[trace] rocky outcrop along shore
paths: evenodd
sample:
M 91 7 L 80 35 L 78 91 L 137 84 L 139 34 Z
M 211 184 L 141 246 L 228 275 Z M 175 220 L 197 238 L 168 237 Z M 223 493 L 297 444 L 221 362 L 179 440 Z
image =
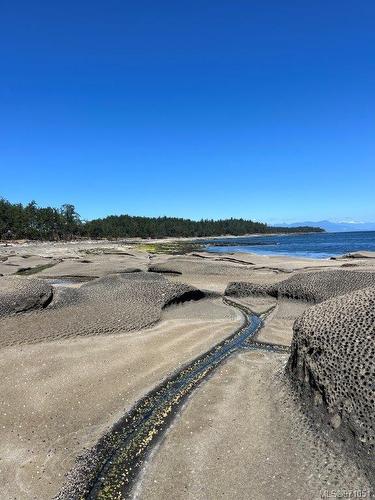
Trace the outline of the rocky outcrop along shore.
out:
M 287 367 L 287 371 L 313 415 L 319 414 L 323 421 L 330 426 L 335 436 L 357 454 L 358 458 L 368 472 L 368 477 L 375 482 L 375 287 L 370 287 L 337 297 L 307 309 L 295 322 L 291 352 Z
M 278 283 L 268 284 L 260 284 L 248 282 L 233 282 L 229 284 L 224 295 L 231 296 L 240 297 L 256 295 L 270 296 L 276 298 L 284 298 L 300 300 L 316 303 L 363 288 L 371 286 L 375 286 L 375 272 L 340 270 L 326 271 L 320 272 L 299 273 L 289 278 Z

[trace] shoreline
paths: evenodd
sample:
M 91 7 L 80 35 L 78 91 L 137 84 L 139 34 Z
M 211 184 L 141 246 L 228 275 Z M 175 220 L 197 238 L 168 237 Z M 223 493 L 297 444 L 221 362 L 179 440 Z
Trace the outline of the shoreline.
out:
M 335 242 L 328 241 L 322 245 L 322 251 L 312 249 L 307 251 L 290 249 L 274 250 L 266 250 L 276 244 L 258 242 L 253 245 L 249 242 L 242 246 L 242 238 L 282 237 L 276 245 L 286 246 L 282 238 L 289 237 L 302 236 L 308 234 L 315 235 L 311 233 L 289 233 L 251 234 L 240 236 L 227 235 L 212 237 L 160 238 L 156 239 L 146 238 L 94 239 L 78 239 L 70 241 L 58 241 L 16 240 L 0 243 L 0 249 L 6 252 L 16 253 L 20 251 L 52 248 L 56 253 L 60 247 L 62 253 L 69 248 L 75 248 L 82 253 L 86 249 L 87 253 L 94 251 L 112 251 L 115 246 L 121 251 L 140 251 L 151 254 L 163 254 L 178 255 L 194 253 L 205 253 L 218 255 L 233 254 L 245 254 L 273 258 L 283 258 L 305 260 L 335 260 L 344 258 L 348 256 L 352 258 L 375 258 L 375 251 L 359 249 L 357 245 L 353 244 L 352 248 L 342 248 L 342 252 L 335 250 L 330 252 L 326 249 Z M 318 233 L 324 236 L 343 233 Z M 223 240 L 223 246 L 219 245 Z M 232 240 L 227 242 L 224 240 Z
M 41 244 L 61 244 L 98 243 L 115 243 L 119 244 L 146 243 L 170 243 L 183 241 L 192 242 L 201 240 L 214 239 L 246 238 L 264 236 L 294 236 L 300 234 L 323 234 L 327 233 L 323 231 L 322 232 L 308 231 L 304 232 L 300 231 L 301 232 L 271 233 L 251 233 L 240 235 L 233 235 L 229 234 L 212 236 L 202 236 L 180 237 L 144 238 L 140 237 L 132 238 L 102 238 L 98 239 L 88 238 L 84 238 L 68 240 L 30 240 L 26 239 L 14 240 L 0 240 L 0 246 L 10 245 Z

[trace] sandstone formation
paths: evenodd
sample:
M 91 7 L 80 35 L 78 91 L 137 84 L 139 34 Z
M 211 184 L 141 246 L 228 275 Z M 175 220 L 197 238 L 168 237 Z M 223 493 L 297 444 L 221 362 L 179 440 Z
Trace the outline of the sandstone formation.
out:
M 51 339 L 65 338 L 80 335 L 91 335 L 108 334 L 144 328 L 160 319 L 162 309 L 169 304 L 180 301 L 199 299 L 205 297 L 203 292 L 188 285 L 180 283 L 174 283 L 157 274 L 142 272 L 110 275 L 83 284 L 80 288 L 72 289 L 67 288 L 57 292 L 55 299 L 47 309 L 16 319 L 11 317 L 0 319 L 0 345 L 7 345 L 34 342 Z M 43 285 L 49 289 L 49 285 Z
M 0 277 L 0 317 L 22 312 L 43 308 L 49 303 L 52 298 L 52 287 L 41 280 L 28 278 L 14 277 Z
M 299 273 L 279 283 L 263 284 L 244 282 L 233 282 L 229 284 L 224 295 L 230 296 L 241 297 L 253 295 L 264 295 L 276 298 L 284 298 L 302 300 L 317 303 L 352 291 L 371 286 L 375 286 L 375 272 L 368 271 L 330 270 L 320 272 Z
M 346 443 L 349 448 L 356 451 L 361 462 L 368 471 L 368 477 L 374 481 L 375 475 L 375 294 L 375 287 L 370 287 L 331 299 L 308 309 L 295 321 L 291 355 L 288 362 L 287 371 L 313 412 L 317 411 L 330 426 L 336 436 Z

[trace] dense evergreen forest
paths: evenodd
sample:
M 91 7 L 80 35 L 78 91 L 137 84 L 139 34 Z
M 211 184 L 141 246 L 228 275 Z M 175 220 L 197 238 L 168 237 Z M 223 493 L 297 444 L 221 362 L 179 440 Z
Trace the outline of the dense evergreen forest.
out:
M 294 232 L 323 231 L 319 228 L 304 227 L 292 228 L 281 228 L 269 226 L 265 224 L 242 219 L 210 220 L 195 221 L 188 219 L 169 217 L 159 217 L 155 218 L 124 215 L 114 216 L 88 221 L 82 220 L 73 205 L 65 204 L 61 208 L 45 207 L 39 207 L 34 200 L 26 205 L 11 203 L 4 199 L 0 199 L 0 238 L 4 240 L 17 239 L 62 240 L 68 240 L 76 238 L 117 238 L 136 237 L 149 238 L 172 237 L 191 237 L 228 235 L 240 235 L 257 233 Z

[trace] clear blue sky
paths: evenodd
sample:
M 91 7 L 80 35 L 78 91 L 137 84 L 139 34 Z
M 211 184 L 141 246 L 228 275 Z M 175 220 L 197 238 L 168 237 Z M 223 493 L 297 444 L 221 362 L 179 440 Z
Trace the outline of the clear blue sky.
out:
M 375 0 L 234 0 L 148 1 L 138 0 L 74 1 L 2 0 L 0 22 L 0 194 L 12 201 L 27 202 L 34 198 L 40 205 L 74 203 L 82 217 L 91 218 L 112 214 L 171 215 L 198 218 L 246 217 L 265 221 L 339 219 L 375 220 Z

